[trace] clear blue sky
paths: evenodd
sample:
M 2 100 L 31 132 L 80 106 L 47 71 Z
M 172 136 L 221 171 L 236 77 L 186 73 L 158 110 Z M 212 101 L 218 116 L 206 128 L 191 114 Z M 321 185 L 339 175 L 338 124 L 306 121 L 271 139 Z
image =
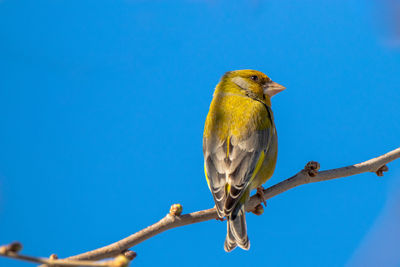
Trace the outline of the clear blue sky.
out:
M 391 43 L 390 34 L 381 22 L 379 1 L 346 0 L 328 1 L 213 1 L 22 1 L 1 0 L 0 8 L 0 244 L 20 240 L 27 254 L 45 256 L 55 253 L 64 257 L 106 245 L 154 223 L 166 214 L 173 203 L 182 203 L 185 213 L 212 207 L 213 201 L 203 176 L 202 131 L 214 87 L 223 73 L 229 70 L 249 68 L 260 70 L 288 88 L 274 98 L 273 105 L 279 138 L 279 155 L 276 172 L 267 185 L 271 185 L 296 173 L 310 160 L 320 161 L 323 170 L 359 162 L 384 153 L 400 145 L 399 105 L 400 101 L 400 49 Z M 363 250 L 381 225 L 399 225 L 400 215 L 392 216 L 387 204 L 399 201 L 400 161 L 389 165 L 390 171 L 383 179 L 371 174 L 300 187 L 271 199 L 263 216 L 247 215 L 252 248 L 247 252 L 238 249 L 228 255 L 223 249 L 226 227 L 225 223 L 211 221 L 171 230 L 134 247 L 138 254 L 133 266 L 181 266 L 189 262 L 194 266 L 344 266 L 365 266 L 376 254 L 375 249 Z M 399 241 L 382 239 L 379 244 L 379 256 L 388 252 L 385 247 L 400 248 Z M 0 266 L 30 266 L 32 265 L 0 258 Z M 396 257 L 387 266 L 400 266 L 400 256 Z

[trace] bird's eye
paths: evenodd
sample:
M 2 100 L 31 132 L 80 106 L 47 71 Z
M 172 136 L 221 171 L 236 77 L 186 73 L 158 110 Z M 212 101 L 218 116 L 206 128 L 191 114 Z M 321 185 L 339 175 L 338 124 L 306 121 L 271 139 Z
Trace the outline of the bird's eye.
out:
M 255 75 L 250 77 L 253 81 L 258 81 L 259 77 L 258 79 L 258 76 Z

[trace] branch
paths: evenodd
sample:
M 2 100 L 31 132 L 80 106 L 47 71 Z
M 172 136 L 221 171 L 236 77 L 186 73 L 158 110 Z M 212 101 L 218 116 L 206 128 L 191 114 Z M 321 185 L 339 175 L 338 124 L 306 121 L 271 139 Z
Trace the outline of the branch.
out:
M 6 245 L 0 247 L 0 256 L 16 259 L 33 263 L 43 264 L 51 266 L 70 267 L 82 266 L 89 267 L 128 267 L 130 259 L 126 256 L 119 254 L 115 259 L 101 262 L 90 261 L 66 260 L 58 260 L 57 255 L 53 254 L 48 258 L 35 257 L 19 254 L 19 252 L 22 248 L 22 244 L 18 242 L 13 242 L 13 243 Z
M 378 176 L 382 176 L 384 171 L 389 170 L 385 164 L 400 158 L 400 147 L 388 153 L 361 163 L 340 168 L 318 172 L 320 165 L 316 162 L 308 162 L 304 169 L 292 177 L 285 180 L 262 191 L 264 199 L 258 194 L 252 196 L 250 200 L 246 205 L 246 210 L 260 214 L 262 211 L 262 206 L 260 205 L 264 200 L 269 199 L 286 191 L 300 185 L 350 176 L 367 172 L 375 172 Z M 180 204 L 176 204 L 171 207 L 171 212 L 158 222 L 132 235 L 114 243 L 91 251 L 67 258 L 64 260 L 98 260 L 115 256 L 128 249 L 156 235 L 170 229 L 186 225 L 205 221 L 218 218 L 215 208 L 204 210 L 183 215 L 180 215 L 182 208 Z

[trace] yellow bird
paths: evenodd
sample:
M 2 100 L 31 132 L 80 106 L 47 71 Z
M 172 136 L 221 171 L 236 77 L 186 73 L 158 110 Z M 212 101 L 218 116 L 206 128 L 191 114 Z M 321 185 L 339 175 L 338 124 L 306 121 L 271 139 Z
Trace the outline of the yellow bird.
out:
M 277 136 L 271 106 L 271 97 L 286 88 L 274 82 L 267 76 L 259 71 L 251 70 L 238 70 L 225 73 L 216 87 L 206 120 L 203 138 L 204 165 L 207 182 L 214 199 L 219 218 L 227 217 L 227 234 L 224 246 L 225 251 L 229 252 L 238 246 L 248 251 L 250 245 L 247 232 L 245 216 L 245 204 L 249 198 L 251 190 L 258 188 L 271 177 L 274 171 L 277 157 Z

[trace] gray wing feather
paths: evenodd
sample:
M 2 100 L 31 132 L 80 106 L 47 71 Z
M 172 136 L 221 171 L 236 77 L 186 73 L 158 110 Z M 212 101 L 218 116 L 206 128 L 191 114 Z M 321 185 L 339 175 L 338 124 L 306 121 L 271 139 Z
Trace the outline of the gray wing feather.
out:
M 257 163 L 260 156 L 261 152 L 265 152 L 268 148 L 269 141 L 271 136 L 270 129 L 266 129 L 253 132 L 247 139 L 237 140 L 232 138 L 233 151 L 230 155 L 231 161 L 231 166 L 229 174 L 228 172 L 229 181 L 231 188 L 226 200 L 224 207 L 225 214 L 230 214 L 243 194 L 246 190 L 249 184 Z
M 212 193 L 217 210 L 218 216 L 222 219 L 225 215 L 223 209 L 226 197 L 225 189 L 226 177 L 226 169 L 224 161 L 223 150 L 223 142 L 218 143 L 214 140 L 210 140 L 204 137 L 203 142 L 203 149 L 205 164 L 205 171 L 208 178 L 210 190 Z
M 210 188 L 216 204 L 218 215 L 222 217 L 230 215 L 240 198 L 246 190 L 250 182 L 250 179 L 255 169 L 257 162 L 262 151 L 266 151 L 271 137 L 271 128 L 263 130 L 255 131 L 246 138 L 240 140 L 232 136 L 230 139 L 220 142 L 211 137 L 210 139 L 204 138 L 203 143 L 203 148 L 206 172 L 208 177 Z M 230 191 L 227 195 L 226 188 L 226 183 L 230 183 Z M 229 145 L 229 155 L 227 158 L 227 151 Z M 226 144 L 228 140 L 230 143 Z

